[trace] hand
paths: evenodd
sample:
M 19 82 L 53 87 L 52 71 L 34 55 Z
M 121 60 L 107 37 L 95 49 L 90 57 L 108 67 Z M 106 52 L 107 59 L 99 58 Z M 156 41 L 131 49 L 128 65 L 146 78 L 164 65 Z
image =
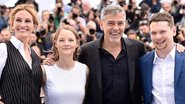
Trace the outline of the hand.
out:
M 51 66 L 54 65 L 55 61 L 49 57 L 45 58 L 47 59 L 44 59 L 42 64 Z
M 4 103 L 0 101 L 0 104 L 4 104 Z
M 178 43 L 176 43 L 176 48 L 179 53 L 181 53 L 185 51 L 185 47 L 182 45 Z

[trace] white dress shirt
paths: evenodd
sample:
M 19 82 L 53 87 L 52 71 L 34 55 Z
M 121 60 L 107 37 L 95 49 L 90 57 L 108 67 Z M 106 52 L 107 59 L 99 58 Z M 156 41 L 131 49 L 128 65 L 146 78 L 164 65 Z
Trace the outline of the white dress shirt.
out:
M 175 104 L 174 95 L 174 75 L 175 59 L 175 49 L 176 51 L 175 45 L 172 50 L 170 52 L 166 57 L 165 59 L 162 59 L 158 57 L 156 52 L 155 51 L 155 55 L 153 63 L 153 69 L 152 80 L 152 84 L 153 90 L 152 88 L 153 99 L 153 103 L 151 104 Z
M 17 48 L 22 56 L 28 64 L 30 67 L 31 69 L 32 67 L 32 60 L 27 61 L 26 58 L 24 48 L 24 44 L 14 36 L 12 36 L 10 40 L 13 45 Z M 7 47 L 5 43 L 0 43 L 0 79 L 1 77 L 2 71 L 6 63 L 7 57 Z M 30 52 L 31 54 L 31 51 L 29 47 Z

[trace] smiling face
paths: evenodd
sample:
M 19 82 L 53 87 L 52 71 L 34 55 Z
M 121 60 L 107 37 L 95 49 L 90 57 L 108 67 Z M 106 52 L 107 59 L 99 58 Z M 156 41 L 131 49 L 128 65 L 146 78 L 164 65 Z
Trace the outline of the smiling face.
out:
M 19 11 L 15 14 L 15 17 L 12 24 L 12 29 L 14 30 L 15 34 L 16 37 L 21 40 L 26 39 L 28 39 L 30 35 L 30 33 L 31 35 L 34 29 L 33 17 L 32 16 L 28 11 L 24 10 L 21 10 Z
M 55 47 L 56 47 L 59 53 L 59 55 L 66 56 L 72 56 L 72 58 L 75 51 L 78 46 L 76 37 L 74 33 L 68 30 L 64 29 L 62 29 L 58 36 L 57 40 L 56 41 Z
M 175 36 L 176 31 L 175 27 L 170 27 L 168 22 L 164 21 L 160 21 L 156 22 L 152 22 L 150 25 L 151 38 L 153 42 L 153 43 L 156 47 L 157 51 L 165 51 L 167 54 L 173 47 L 174 42 L 173 40 L 173 36 Z
M 111 43 L 120 43 L 120 40 L 125 29 L 125 24 L 124 17 L 122 13 L 119 13 L 115 14 L 109 14 L 105 15 L 103 21 L 102 19 L 100 24 L 101 28 L 104 32 L 104 40 L 106 40 Z

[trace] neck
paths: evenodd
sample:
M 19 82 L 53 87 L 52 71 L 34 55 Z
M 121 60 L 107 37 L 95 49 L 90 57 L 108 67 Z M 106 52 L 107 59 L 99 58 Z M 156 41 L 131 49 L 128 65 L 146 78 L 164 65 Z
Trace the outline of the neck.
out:
M 116 43 L 117 42 L 113 43 L 112 41 L 112 43 L 109 41 L 104 40 L 102 47 L 105 49 L 112 50 L 116 50 L 121 48 L 121 41 Z
M 174 44 L 171 45 L 167 48 L 163 50 L 156 50 L 156 52 L 159 58 L 165 59 L 166 57 L 170 52 L 173 48 Z
M 121 41 L 118 43 L 111 43 L 107 41 L 108 42 L 104 41 L 102 47 L 102 48 L 106 50 L 111 54 L 113 55 L 115 59 L 116 59 L 120 52 L 122 48 Z
M 74 67 L 75 63 L 75 62 L 72 58 L 66 57 L 60 57 L 58 61 L 56 61 L 57 66 L 63 69 L 68 70 L 72 69 Z

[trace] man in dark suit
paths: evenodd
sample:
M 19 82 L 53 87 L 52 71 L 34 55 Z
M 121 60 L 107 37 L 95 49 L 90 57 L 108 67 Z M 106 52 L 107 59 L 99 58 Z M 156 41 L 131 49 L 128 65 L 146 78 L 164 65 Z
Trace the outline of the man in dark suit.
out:
M 99 39 L 86 44 L 82 46 L 82 52 L 79 57 L 79 61 L 89 66 L 90 72 L 90 77 L 85 99 L 85 104 L 141 104 L 141 93 L 140 80 L 140 76 L 138 68 L 138 58 L 145 54 L 145 48 L 143 43 L 125 38 L 122 37 L 123 33 L 125 29 L 126 20 L 126 16 L 124 10 L 118 5 L 114 4 L 110 4 L 102 10 L 100 26 L 104 33 L 104 35 Z
M 185 100 L 185 52 L 181 53 L 177 52 L 176 45 L 174 45 L 173 37 L 176 33 L 176 29 L 174 25 L 174 20 L 172 16 L 170 14 L 166 13 L 157 13 L 153 15 L 149 21 L 149 26 L 151 34 L 151 37 L 152 41 L 156 48 L 156 50 L 149 53 L 145 55 L 139 60 L 140 64 L 141 73 L 142 79 L 142 83 L 144 95 L 144 103 L 147 104 L 184 104 Z

